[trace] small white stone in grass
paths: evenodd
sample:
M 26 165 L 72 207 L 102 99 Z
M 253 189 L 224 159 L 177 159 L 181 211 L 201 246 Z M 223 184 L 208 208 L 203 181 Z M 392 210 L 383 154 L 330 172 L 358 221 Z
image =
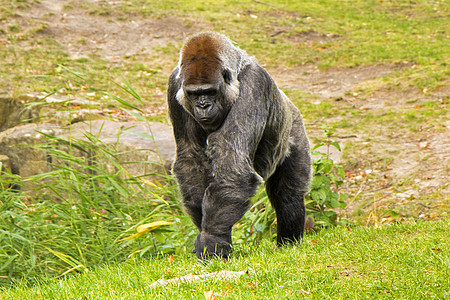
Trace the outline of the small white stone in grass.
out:
M 160 279 L 153 283 L 148 286 L 152 288 L 169 284 L 174 284 L 194 282 L 202 280 L 207 278 L 212 277 L 219 279 L 226 279 L 237 278 L 247 273 L 244 271 L 228 271 L 224 270 L 211 273 L 196 275 L 190 274 L 180 277 L 169 279 Z

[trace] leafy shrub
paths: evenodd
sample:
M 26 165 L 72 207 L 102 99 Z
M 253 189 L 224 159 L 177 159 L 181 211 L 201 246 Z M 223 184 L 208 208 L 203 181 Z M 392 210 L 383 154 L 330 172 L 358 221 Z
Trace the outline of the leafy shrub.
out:
M 321 141 L 312 148 L 312 155 L 317 155 L 320 157 L 313 161 L 313 175 L 311 183 L 311 189 L 305 200 L 307 210 L 309 215 L 313 217 L 315 224 L 323 226 L 336 225 L 337 215 L 335 209 L 346 207 L 345 201 L 349 195 L 339 193 L 337 190 L 338 187 L 342 186 L 345 173 L 342 165 L 335 163 L 330 157 L 330 147 L 334 147 L 341 152 L 340 145 L 336 142 L 331 140 L 336 126 L 323 125 L 325 140 Z M 327 146 L 327 154 L 315 150 L 322 146 Z

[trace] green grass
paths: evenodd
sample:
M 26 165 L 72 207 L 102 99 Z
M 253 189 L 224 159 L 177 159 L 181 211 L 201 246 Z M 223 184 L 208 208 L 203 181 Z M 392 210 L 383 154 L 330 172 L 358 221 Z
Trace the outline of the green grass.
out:
M 173 260 L 165 255 L 144 260 L 136 259 L 125 263 L 96 268 L 88 272 L 66 279 L 43 281 L 31 288 L 24 285 L 2 290 L 2 299 L 194 299 L 203 298 L 204 292 L 213 290 L 218 299 L 295 299 L 299 298 L 316 299 L 358 299 L 362 298 L 381 299 L 419 299 L 423 298 L 444 299 L 450 296 L 450 235 L 448 229 L 450 224 L 448 218 L 435 222 L 421 222 L 408 224 L 388 225 L 377 228 L 352 228 L 340 227 L 307 234 L 300 246 L 277 249 L 273 243 L 265 240 L 258 246 L 241 245 L 236 248 L 233 255 L 229 261 L 214 260 L 207 264 L 200 265 L 193 254 L 174 255 Z M 196 282 L 152 288 L 147 287 L 152 283 L 161 278 L 167 279 L 179 277 L 189 274 L 201 274 L 218 270 L 245 271 L 249 274 L 231 280 L 209 279 Z

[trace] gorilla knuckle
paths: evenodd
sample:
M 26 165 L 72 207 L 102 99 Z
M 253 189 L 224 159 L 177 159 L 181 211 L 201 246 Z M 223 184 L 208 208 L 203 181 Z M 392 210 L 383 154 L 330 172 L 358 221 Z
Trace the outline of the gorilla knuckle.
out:
M 204 232 L 201 232 L 197 237 L 195 244 L 195 253 L 199 259 L 207 259 L 215 257 L 221 257 L 227 259 L 229 254 L 231 250 L 231 241 L 227 241 L 225 238 L 217 236 Z

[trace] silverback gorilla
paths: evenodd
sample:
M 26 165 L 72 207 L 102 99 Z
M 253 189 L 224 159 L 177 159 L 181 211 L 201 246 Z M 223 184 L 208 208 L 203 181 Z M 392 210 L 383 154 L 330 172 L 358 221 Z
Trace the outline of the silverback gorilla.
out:
M 264 179 L 267 193 L 277 217 L 277 244 L 292 243 L 300 240 L 303 235 L 305 219 L 304 195 L 308 192 L 311 172 L 311 162 L 309 144 L 300 113 L 283 92 L 278 89 L 270 75 L 251 57 L 244 51 L 234 46 L 228 38 L 218 33 L 206 32 L 193 35 L 181 49 L 179 61 L 169 80 L 168 95 L 169 114 L 173 127 L 177 148 L 173 171 L 177 179 L 186 210 L 199 230 L 195 245 L 196 256 L 200 259 L 216 256 L 228 258 L 232 243 L 232 226 L 240 220 L 250 205 L 249 199 Z

